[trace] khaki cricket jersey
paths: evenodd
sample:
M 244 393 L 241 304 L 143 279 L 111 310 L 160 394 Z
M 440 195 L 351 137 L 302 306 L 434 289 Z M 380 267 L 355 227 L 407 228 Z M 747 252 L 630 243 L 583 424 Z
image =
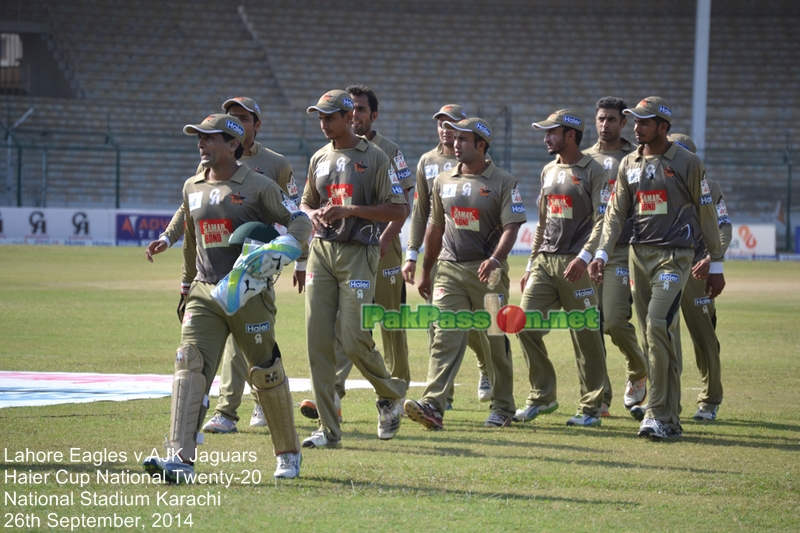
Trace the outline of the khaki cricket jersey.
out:
M 619 150 L 599 150 L 600 141 L 583 152 L 592 156 L 596 161 L 602 165 L 606 172 L 608 177 L 608 184 L 602 192 L 601 199 L 602 203 L 601 212 L 605 213 L 607 205 L 614 190 L 620 162 L 623 158 L 636 149 L 636 146 L 626 139 L 622 137 L 623 145 Z M 626 222 L 617 244 L 628 244 L 632 235 L 633 229 L 633 221 L 630 217 Z
M 436 226 L 445 226 L 440 260 L 458 262 L 482 261 L 491 257 L 498 244 L 504 227 L 509 224 L 526 222 L 525 208 L 515 178 L 510 174 L 496 167 L 491 161 L 487 160 L 488 166 L 481 175 L 461 174 L 461 163 L 446 172 L 440 173 L 433 181 L 430 222 Z
M 680 248 L 695 248 L 696 238 L 692 226 L 696 208 L 700 230 L 707 246 L 712 263 L 723 261 L 716 211 L 703 163 L 696 155 L 672 143 L 664 154 L 652 156 L 643 155 L 644 145 L 621 160 L 615 191 L 609 204 L 606 224 L 599 248 L 608 253 L 617 241 L 628 212 L 633 209 L 634 231 L 631 243 Z
M 593 255 L 601 234 L 604 215 L 601 209 L 603 189 L 607 189 L 607 174 L 601 165 L 590 155 L 585 155 L 575 165 L 558 163 L 558 159 L 546 165 L 541 174 L 542 188 L 538 203 L 539 213 L 539 223 L 534 237 L 531 258 L 540 252 L 559 254 L 578 254 L 584 250 Z
M 403 191 L 412 189 L 415 185 L 414 178 L 411 171 L 399 146 L 395 143 L 376 132 L 372 142 L 388 156 L 390 165 L 389 171 L 391 180 L 393 184 L 399 184 Z M 388 226 L 388 222 L 382 222 L 380 224 L 382 232 Z
M 439 173 L 449 171 L 458 163 L 454 155 L 444 155 L 441 142 L 437 147 L 425 153 L 418 162 L 416 176 L 416 188 L 414 196 L 414 205 L 407 248 L 418 252 L 424 241 L 424 237 L 431 209 L 431 197 L 430 193 L 434 179 Z
M 389 202 L 396 204 L 406 204 L 402 188 L 396 176 L 392 177 L 388 156 L 373 143 L 362 138 L 356 147 L 342 150 L 334 149 L 332 142 L 315 153 L 310 162 L 307 181 L 301 203 L 316 210 L 330 201 L 333 205 L 377 205 Z M 338 222 L 329 229 L 315 232 L 314 237 L 339 242 L 356 242 L 369 245 L 379 245 L 380 229 L 378 222 L 357 217 L 348 217 Z
M 197 273 L 195 280 L 211 283 L 216 283 L 229 273 L 240 253 L 238 249 L 228 245 L 229 236 L 242 224 L 251 221 L 259 221 L 270 224 L 277 223 L 287 226 L 287 231 L 301 243 L 306 243 L 311 230 L 311 222 L 273 180 L 241 164 L 235 174 L 227 181 L 207 181 L 205 171 L 187 180 L 183 189 L 184 204 L 182 208 L 186 214 L 186 230 L 197 244 L 195 249 Z

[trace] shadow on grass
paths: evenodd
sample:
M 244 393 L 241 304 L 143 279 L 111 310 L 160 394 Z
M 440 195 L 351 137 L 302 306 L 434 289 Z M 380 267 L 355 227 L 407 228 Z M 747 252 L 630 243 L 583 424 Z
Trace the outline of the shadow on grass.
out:
M 420 496 L 445 495 L 464 498 L 486 500 L 510 500 L 527 501 L 536 500 L 548 502 L 563 502 L 588 505 L 612 505 L 628 507 L 634 509 L 641 506 L 640 502 L 631 501 L 571 498 L 548 495 L 536 495 L 532 496 L 510 492 L 498 492 L 466 491 L 446 489 L 422 489 L 413 485 L 397 484 L 388 484 L 375 482 L 354 484 L 350 479 L 316 477 L 314 476 L 302 476 L 305 481 L 311 480 L 334 485 L 340 485 L 343 489 L 355 492 L 360 490 L 399 491 Z

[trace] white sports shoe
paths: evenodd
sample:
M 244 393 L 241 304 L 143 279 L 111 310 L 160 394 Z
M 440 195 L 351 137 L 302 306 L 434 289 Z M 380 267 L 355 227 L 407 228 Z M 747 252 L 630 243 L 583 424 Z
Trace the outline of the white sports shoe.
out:
M 203 432 L 225 434 L 237 432 L 236 423 L 216 413 L 203 427 Z
M 491 383 L 487 375 L 481 374 L 480 377 L 478 387 L 478 398 L 480 402 L 487 402 L 491 401 L 492 395 L 492 388 Z
M 303 440 L 302 445 L 303 448 L 335 448 L 341 446 L 341 441 L 329 441 L 322 429 L 318 429 L 312 433 L 309 437 Z
M 302 460 L 302 455 L 299 451 L 298 453 L 287 452 L 277 456 L 277 467 L 274 474 L 274 478 L 279 479 L 294 479 L 300 476 L 300 467 Z
M 263 427 L 268 426 L 264 416 L 263 411 L 260 405 L 256 403 L 250 420 L 250 427 Z
M 193 483 L 194 479 L 194 470 L 193 466 L 178 460 L 172 460 L 167 458 L 149 457 L 143 463 L 144 470 L 152 476 L 159 475 L 168 482 L 174 484 Z
M 630 410 L 634 406 L 639 405 L 643 402 L 647 394 L 646 377 L 645 377 L 633 382 L 626 380 L 626 391 L 623 398 L 623 402 L 626 409 Z
M 404 412 L 404 407 L 405 397 L 397 400 L 380 399 L 375 403 L 379 413 L 378 420 L 378 427 L 377 432 L 380 439 L 384 440 L 388 440 L 394 437 L 399 429 L 401 421 L 401 416 Z
M 525 422 L 533 420 L 541 414 L 549 414 L 554 412 L 558 409 L 559 405 L 556 401 L 546 405 L 529 405 L 524 409 L 518 409 L 513 417 L 513 421 L 518 422 Z

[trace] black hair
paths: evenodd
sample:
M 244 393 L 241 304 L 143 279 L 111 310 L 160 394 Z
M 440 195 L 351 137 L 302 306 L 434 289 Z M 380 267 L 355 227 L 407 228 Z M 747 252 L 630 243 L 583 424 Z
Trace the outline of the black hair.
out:
M 623 110 L 628 107 L 623 99 L 611 96 L 606 96 L 597 101 L 596 106 L 596 112 L 600 109 L 614 109 L 618 110 L 621 116 L 623 115 Z
M 242 156 L 244 152 L 244 145 L 240 142 L 234 154 L 236 160 L 239 160 Z M 234 139 L 238 141 L 238 139 L 227 133 L 223 132 L 221 134 L 224 141 L 228 142 Z
M 357 96 L 366 95 L 367 97 L 371 113 L 379 112 L 378 111 L 379 102 L 376 93 L 366 85 L 358 85 L 354 84 L 347 87 L 346 90 L 351 96 Z
M 656 126 L 659 127 L 661 123 L 666 123 L 667 125 L 667 132 L 668 134 L 671 128 L 671 122 L 657 116 L 653 117 L 656 123 Z

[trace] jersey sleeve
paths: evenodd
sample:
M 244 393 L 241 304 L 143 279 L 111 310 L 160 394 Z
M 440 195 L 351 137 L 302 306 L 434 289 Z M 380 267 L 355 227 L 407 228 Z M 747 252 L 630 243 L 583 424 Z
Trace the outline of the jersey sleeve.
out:
M 504 182 L 502 199 L 501 214 L 501 223 L 503 227 L 509 224 L 524 224 L 527 220 L 525 209 L 519 189 L 516 181 L 509 179 Z
M 270 180 L 261 193 L 261 205 L 262 215 L 267 222 L 281 224 L 287 228 L 287 233 L 295 238 L 301 243 L 303 251 L 301 258 L 306 256 L 308 242 L 312 227 L 311 221 L 306 214 L 301 211 L 293 200 L 274 182 Z
M 721 243 L 721 249 L 723 256 L 727 251 L 732 239 L 732 224 L 725 201 L 724 200 L 721 187 L 716 181 L 709 180 L 712 198 L 716 207 L 717 215 L 717 219 Z
M 295 182 L 291 165 L 286 161 L 284 161 L 280 168 L 276 181 L 280 187 L 295 203 L 299 203 L 298 189 Z
M 160 236 L 165 237 L 170 240 L 170 245 L 174 245 L 184 234 L 185 230 L 185 219 L 183 205 L 181 205 L 176 211 L 166 229 Z
M 433 180 L 433 182 L 430 193 L 431 193 L 430 208 L 429 222 L 434 225 L 439 226 L 445 226 L 445 215 L 442 201 L 439 190 L 440 184 L 438 177 Z
M 687 170 L 687 188 L 691 196 L 698 214 L 700 229 L 712 262 L 720 262 L 724 260 L 721 243 L 716 208 L 712 198 L 710 186 L 706 174 L 704 164 L 696 157 Z
M 398 184 L 393 183 L 391 177 L 392 168 L 386 155 L 381 152 L 384 157 L 381 164 L 378 169 L 374 183 L 374 195 L 377 204 L 389 203 L 396 204 L 407 204 L 402 187 Z M 378 162 L 382 161 L 379 158 Z
M 534 235 L 530 259 L 533 260 L 542 244 L 546 225 L 546 198 L 544 192 L 544 182 L 545 172 L 544 169 L 540 177 L 541 190 L 537 200 L 538 223 Z
M 184 191 L 184 203 L 179 210 L 184 213 L 185 223 L 185 230 L 184 241 L 182 250 L 184 259 L 184 263 L 182 267 L 182 284 L 188 286 L 193 281 L 197 274 L 197 256 L 196 231 L 193 217 L 188 212 L 186 200 L 186 195 Z
M 430 193 L 424 166 L 424 159 L 421 159 L 417 165 L 416 178 L 416 184 L 414 204 L 412 213 L 410 231 L 408 245 L 409 250 L 419 251 L 423 243 L 427 223 L 431 210 L 431 204 Z
M 316 182 L 314 170 L 316 167 L 316 158 L 312 158 L 309 166 L 306 183 L 304 189 L 301 201 L 301 204 L 305 205 L 312 209 L 320 209 L 320 197 L 319 192 L 316 187 Z
M 608 177 L 606 171 L 597 164 L 593 164 L 588 167 L 590 180 L 591 198 L 593 218 L 593 228 L 588 240 L 583 249 L 593 256 L 602 236 L 606 205 L 603 201 L 603 192 L 608 182 Z M 592 163 L 596 163 L 593 158 Z

